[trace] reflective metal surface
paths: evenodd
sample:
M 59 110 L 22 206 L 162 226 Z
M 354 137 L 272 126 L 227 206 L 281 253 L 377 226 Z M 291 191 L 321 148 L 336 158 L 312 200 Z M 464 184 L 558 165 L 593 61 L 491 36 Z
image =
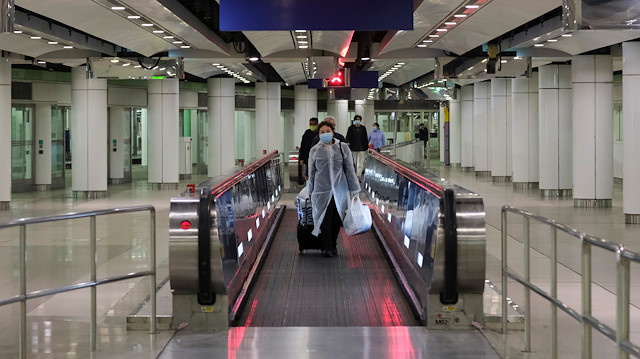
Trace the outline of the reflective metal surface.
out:
M 399 160 L 417 167 L 423 167 L 425 157 L 424 142 L 416 138 L 415 140 L 384 146 L 380 148 L 380 153 L 391 158 Z
M 211 188 L 211 201 L 210 205 L 212 222 L 211 241 L 211 282 L 214 293 L 229 295 L 229 305 L 232 305 L 263 244 L 271 222 L 275 207 L 282 194 L 283 184 L 283 173 L 281 155 L 276 151 L 245 167 L 237 167 L 223 176 L 209 179 L 197 186 L 196 194 L 204 188 Z M 199 198 L 195 194 L 183 193 L 183 197 L 176 197 L 171 200 L 170 215 L 170 231 L 169 256 L 171 288 L 175 294 L 196 294 L 198 290 L 198 206 Z
M 462 298 L 463 294 L 480 294 L 484 291 L 485 261 L 485 213 L 482 199 L 479 195 L 403 162 L 395 161 L 370 150 L 365 162 L 364 189 L 373 205 L 373 209 L 387 227 L 386 242 L 400 251 L 413 268 L 402 268 L 403 272 L 415 272 L 406 275 L 413 289 L 420 298 L 423 306 L 427 307 L 427 294 L 440 294 L 443 289 L 444 273 L 444 248 L 443 203 L 442 198 L 445 187 L 455 190 L 458 245 L 457 278 L 457 288 Z

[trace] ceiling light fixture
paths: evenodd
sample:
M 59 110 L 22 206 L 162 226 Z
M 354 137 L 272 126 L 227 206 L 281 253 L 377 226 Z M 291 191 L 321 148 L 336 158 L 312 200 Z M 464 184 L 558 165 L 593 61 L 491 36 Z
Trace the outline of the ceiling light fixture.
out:
M 63 46 L 64 49 L 71 49 L 74 47 L 72 46 L 66 45 L 68 46 Z
M 59 43 L 54 41 L 49 41 L 48 44 L 52 45 L 56 45 Z
M 131 65 L 131 63 L 125 63 L 121 66 L 126 67 Z
M 479 5 L 466 5 L 466 8 L 469 9 L 476 9 L 480 7 Z
M 249 60 L 250 61 L 254 62 L 259 60 L 259 57 L 253 56 L 254 57 L 250 57 Z
M 538 47 L 542 47 L 545 45 L 541 44 L 536 44 L 533 46 Z
M 306 45 L 302 45 L 298 47 L 302 49 L 306 49 L 309 47 Z
M 440 35 L 432 34 L 430 34 L 429 37 L 436 38 L 440 37 Z
M 174 41 L 171 43 L 176 44 L 181 44 L 184 42 L 180 41 Z
M 154 26 L 154 24 L 148 23 L 144 23 L 140 25 L 143 27 L 150 27 Z
M 436 29 L 437 32 L 445 32 L 449 30 L 445 29 L 441 29 L 443 28 L 439 29 Z
M 39 36 L 32 36 L 29 38 L 36 40 L 41 39 L 41 37 Z
M 555 39 L 549 39 L 548 42 L 556 42 L 559 40 Z
M 44 61 L 37 61 L 38 64 L 46 64 L 46 62 Z
M 185 45 L 181 46 L 182 49 L 186 49 L 191 48 L 191 46 Z
M 458 23 L 454 22 L 445 22 L 444 24 L 447 25 L 454 26 Z
M 24 33 L 20 30 L 15 30 L 14 32 L 15 34 L 19 34 Z
M 571 37 L 574 35 L 570 34 L 563 34 L 562 37 Z
M 454 17 L 463 18 L 468 16 L 465 14 L 455 14 Z
M 162 30 L 153 30 L 153 33 L 160 34 L 164 33 L 164 31 Z
M 121 60 L 117 59 L 112 59 L 111 62 L 113 63 L 117 63 Z
M 368 57 L 363 57 L 362 56 L 361 61 L 368 61 L 371 59 Z
M 140 19 L 141 17 L 142 16 L 134 15 L 130 15 L 126 17 L 129 19 Z
M 428 46 L 424 44 L 420 44 L 416 46 L 418 47 L 423 48 Z
M 501 62 L 502 64 L 507 63 L 507 60 L 501 60 Z
M 113 6 L 112 5 L 111 10 L 118 11 L 125 10 L 125 7 L 121 6 Z
M 301 39 L 303 39 L 307 38 L 307 35 L 297 35 L 296 38 Z

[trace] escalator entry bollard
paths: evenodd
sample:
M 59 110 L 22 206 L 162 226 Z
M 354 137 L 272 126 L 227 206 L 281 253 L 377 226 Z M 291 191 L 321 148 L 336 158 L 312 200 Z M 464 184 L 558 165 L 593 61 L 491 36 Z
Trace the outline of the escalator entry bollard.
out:
M 189 184 L 185 187 L 187 187 L 187 192 L 190 193 L 195 193 L 196 186 L 194 185 L 196 184 Z

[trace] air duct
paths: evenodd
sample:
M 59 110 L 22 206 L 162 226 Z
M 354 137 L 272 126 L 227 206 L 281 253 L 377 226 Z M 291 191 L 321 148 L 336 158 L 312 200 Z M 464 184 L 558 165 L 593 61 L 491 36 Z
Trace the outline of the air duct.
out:
M 15 24 L 15 7 L 14 0 L 0 0 L 0 4 L 1 8 L 0 10 L 1 20 L 1 33 L 13 33 Z

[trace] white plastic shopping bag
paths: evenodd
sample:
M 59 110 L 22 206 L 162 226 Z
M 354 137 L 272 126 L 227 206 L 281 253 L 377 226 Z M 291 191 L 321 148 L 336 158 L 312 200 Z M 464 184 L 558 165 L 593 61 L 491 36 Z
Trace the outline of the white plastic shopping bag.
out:
M 368 231 L 372 225 L 372 219 L 369 207 L 361 202 L 358 196 L 354 196 L 349 203 L 343 224 L 344 229 L 346 234 L 350 236 Z

